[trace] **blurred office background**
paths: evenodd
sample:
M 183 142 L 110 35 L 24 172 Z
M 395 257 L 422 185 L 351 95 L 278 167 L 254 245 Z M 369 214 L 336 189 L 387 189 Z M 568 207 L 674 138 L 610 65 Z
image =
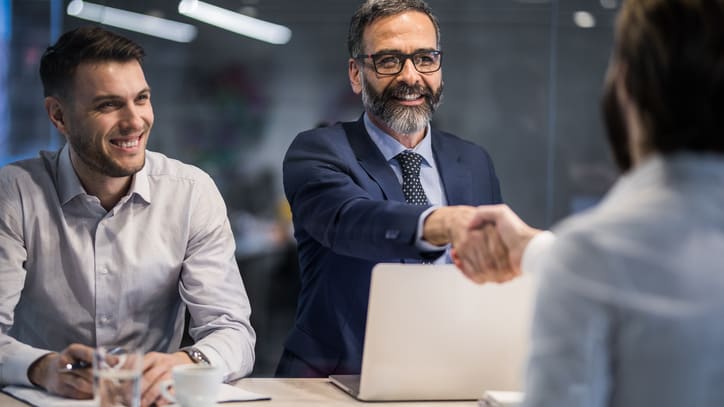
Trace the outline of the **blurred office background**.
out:
M 212 175 L 224 196 L 237 241 L 237 256 L 253 307 L 252 321 L 258 332 L 256 376 L 272 376 L 287 330 L 291 326 L 298 287 L 296 257 L 281 181 L 281 163 L 287 147 L 297 132 L 323 124 L 357 119 L 362 111 L 359 99 L 348 88 L 346 34 L 349 18 L 361 0 L 206 0 L 213 5 L 288 27 L 292 31 L 291 41 L 282 45 L 259 41 L 179 14 L 179 0 L 99 0 L 90 3 L 164 18 L 195 26 L 194 40 L 183 43 L 108 26 L 143 45 L 148 53 L 143 67 L 152 89 L 156 120 L 148 148 L 201 167 Z M 434 125 L 485 146 L 493 156 L 505 200 L 524 219 L 537 227 L 548 227 L 569 214 L 585 209 L 598 201 L 618 176 L 606 144 L 599 112 L 599 95 L 612 41 L 613 22 L 620 0 L 428 0 L 441 22 L 445 99 L 434 119 Z M 65 31 L 90 22 L 67 13 L 70 0 L 0 0 L 0 164 L 36 155 L 39 149 L 58 149 L 63 139 L 51 128 L 42 104 L 42 89 L 37 73 L 40 54 Z

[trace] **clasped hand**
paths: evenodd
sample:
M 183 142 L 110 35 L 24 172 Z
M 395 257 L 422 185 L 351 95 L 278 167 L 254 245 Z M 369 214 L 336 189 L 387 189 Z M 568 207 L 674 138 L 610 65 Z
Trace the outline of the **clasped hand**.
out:
M 93 377 L 92 368 L 86 368 L 67 370 L 66 365 L 81 361 L 86 361 L 90 367 L 93 359 L 94 348 L 79 344 L 72 344 L 59 353 L 49 353 L 35 361 L 29 368 L 28 375 L 31 382 L 51 393 L 64 397 L 76 399 L 89 399 L 93 397 Z M 185 353 L 181 352 L 171 354 L 151 352 L 144 355 L 143 362 L 143 376 L 141 382 L 141 405 L 145 407 L 153 405 L 161 406 L 171 404 L 160 395 L 159 385 L 161 381 L 171 378 L 171 369 L 177 365 L 193 363 Z
M 495 282 L 501 283 L 512 279 L 521 274 L 521 262 L 524 250 L 528 243 L 540 230 L 532 228 L 523 222 L 506 204 L 481 206 L 473 209 L 472 213 L 465 219 L 466 223 L 464 227 L 460 227 L 453 237 L 451 255 L 455 264 L 465 275 L 476 283 Z

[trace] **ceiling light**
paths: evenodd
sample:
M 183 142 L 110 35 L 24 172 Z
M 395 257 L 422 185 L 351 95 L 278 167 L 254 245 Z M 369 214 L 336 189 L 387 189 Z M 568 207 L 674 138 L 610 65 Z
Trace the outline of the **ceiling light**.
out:
M 584 28 L 591 28 L 595 26 L 595 19 L 593 15 L 589 12 L 583 11 L 576 11 L 573 16 L 574 23 L 579 27 Z
M 182 0 L 179 4 L 178 9 L 180 13 L 187 16 L 219 27 L 236 33 L 273 44 L 287 44 L 291 38 L 291 30 L 284 26 L 257 19 L 200 1 L 194 0 Z
M 68 15 L 95 22 L 166 39 L 178 42 L 186 43 L 191 41 L 196 37 L 197 29 L 192 25 L 156 17 L 148 15 L 100 5 L 79 0 L 73 0 L 68 5 L 66 10 Z

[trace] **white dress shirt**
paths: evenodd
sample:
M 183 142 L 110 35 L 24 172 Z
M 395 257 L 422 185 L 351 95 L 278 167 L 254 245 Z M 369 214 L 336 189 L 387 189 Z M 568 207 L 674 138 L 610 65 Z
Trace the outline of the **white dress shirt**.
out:
M 539 283 L 531 342 L 532 346 L 526 382 L 526 407 L 637 407 L 724 406 L 724 268 L 721 254 L 724 249 L 724 157 L 681 154 L 669 157 L 653 157 L 619 180 L 598 207 L 564 222 L 556 231 L 556 239 L 544 236 L 524 254 L 523 267 L 526 272 L 539 273 Z
M 104 209 L 97 198 L 86 193 L 72 167 L 67 146 L 57 152 L 42 152 L 41 157 L 11 164 L 0 169 L 0 384 L 29 384 L 26 371 L 32 362 L 50 351 L 60 351 L 75 342 L 91 346 L 126 345 L 148 351 L 171 352 L 178 350 L 183 332 L 184 312 L 187 306 L 191 315 L 190 334 L 212 364 L 222 366 L 228 380 L 248 374 L 253 367 L 255 334 L 249 322 L 250 306 L 234 256 L 234 242 L 223 200 L 211 178 L 199 169 L 153 152 L 147 152 L 145 166 L 134 176 L 128 193 L 109 212 Z

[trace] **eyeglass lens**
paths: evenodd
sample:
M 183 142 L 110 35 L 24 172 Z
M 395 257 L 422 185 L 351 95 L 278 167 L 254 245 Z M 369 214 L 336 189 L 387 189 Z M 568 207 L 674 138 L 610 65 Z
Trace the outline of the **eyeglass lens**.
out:
M 375 70 L 380 74 L 396 74 L 402 71 L 402 69 L 407 59 L 411 59 L 416 70 L 421 73 L 428 73 L 437 71 L 440 67 L 441 59 L 441 53 L 438 51 L 426 51 L 412 54 L 390 53 L 383 53 L 371 55 Z

